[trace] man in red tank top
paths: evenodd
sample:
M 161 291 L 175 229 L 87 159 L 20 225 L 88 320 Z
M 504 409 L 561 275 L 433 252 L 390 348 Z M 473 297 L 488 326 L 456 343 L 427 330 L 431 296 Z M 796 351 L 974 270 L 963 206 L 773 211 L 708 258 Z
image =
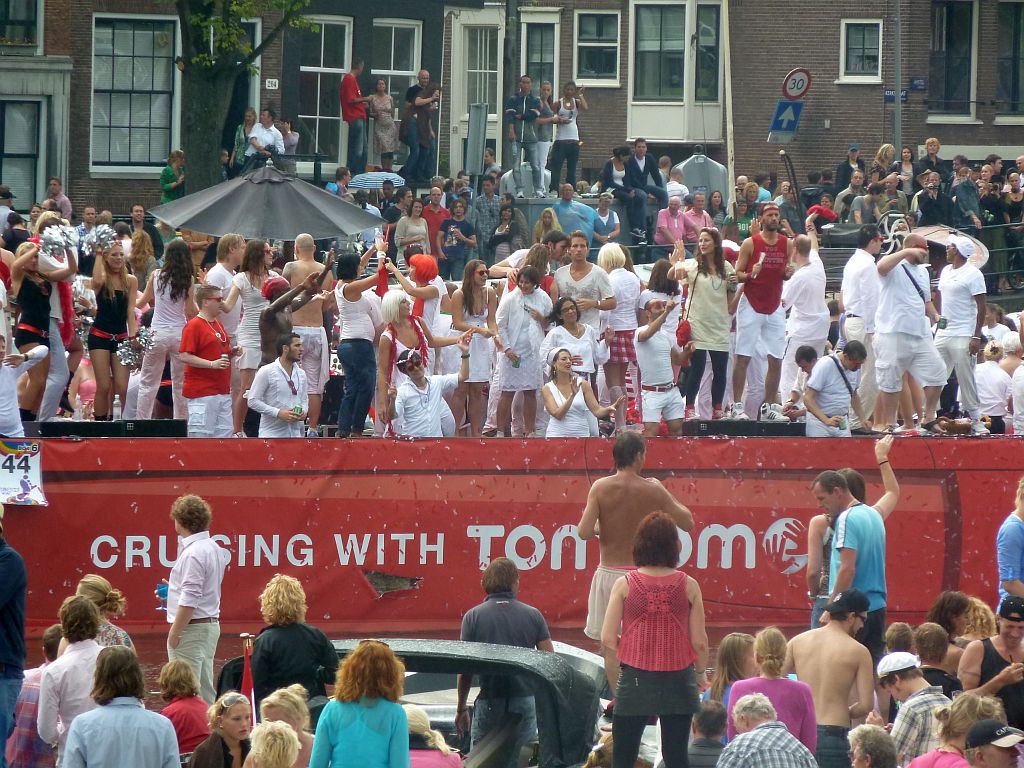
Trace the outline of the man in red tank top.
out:
M 791 277 L 794 270 L 791 260 L 792 242 L 780 233 L 780 215 L 778 206 L 771 201 L 762 206 L 759 229 L 742 243 L 736 265 L 737 280 L 744 285 L 736 313 L 736 333 L 735 356 L 732 382 L 734 402 L 726 418 L 747 419 L 742 403 L 748 365 L 752 356 L 758 353 L 767 353 L 767 370 L 763 403 L 760 410 L 760 419 L 767 421 L 789 421 L 782 413 L 779 394 L 781 363 L 785 353 L 785 313 L 781 301 L 783 282 Z

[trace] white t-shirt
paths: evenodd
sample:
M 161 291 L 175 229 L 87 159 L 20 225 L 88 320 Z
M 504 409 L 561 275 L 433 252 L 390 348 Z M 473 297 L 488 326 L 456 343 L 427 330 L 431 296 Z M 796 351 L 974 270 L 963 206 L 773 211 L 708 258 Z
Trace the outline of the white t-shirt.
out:
M 862 249 L 856 249 L 844 267 L 841 288 L 843 303 L 847 315 L 854 315 L 864 319 L 866 333 L 874 333 L 876 312 L 879 303 L 880 283 L 874 257 Z
M 926 315 L 925 302 L 919 290 L 927 297 L 931 294 L 928 269 L 925 265 L 912 265 L 903 260 L 884 276 L 879 275 L 881 287 L 881 293 L 875 319 L 875 328 L 878 333 L 901 333 L 922 338 L 931 335 L 930 325 Z
M 231 286 L 234 273 L 219 262 L 210 269 L 206 276 L 206 284 L 221 288 L 223 297 L 227 299 Z M 235 335 L 241 319 L 242 309 L 242 302 L 237 301 L 230 311 L 221 314 L 219 318 L 223 326 L 230 336 Z
M 791 338 L 803 340 L 815 340 L 827 338 L 830 324 L 830 318 L 825 298 L 826 277 L 823 264 L 817 252 L 812 250 L 809 255 L 809 263 L 795 271 L 792 277 L 783 284 L 782 305 L 790 311 L 787 321 L 787 335 Z
M 1007 413 L 1007 406 L 1008 400 L 1011 395 L 1013 381 L 1008 373 L 1002 370 L 996 361 L 986 361 L 976 367 L 975 376 L 981 415 L 1006 417 Z
M 1013 407 L 1014 414 L 1013 419 L 1013 427 L 1015 435 L 1024 435 L 1024 364 L 1017 368 L 1012 377 L 1012 385 Z
M 674 342 L 677 327 L 683 311 L 683 303 L 680 301 L 681 297 L 679 292 L 671 296 L 662 292 L 646 289 L 641 292 L 637 307 L 638 311 L 643 309 L 651 299 L 658 299 L 667 302 L 673 299 L 677 302 L 676 306 L 670 313 L 663 324 L 661 331 L 669 337 L 670 341 Z
M 666 192 L 669 198 L 677 197 L 681 200 L 689 195 L 689 191 L 685 184 L 682 184 L 673 180 L 669 180 L 666 185 Z
M 977 320 L 977 306 L 975 297 L 987 293 L 983 274 L 973 264 L 965 263 L 957 269 L 950 264 L 944 267 L 940 273 L 938 284 L 941 300 L 941 315 L 947 319 L 947 327 L 936 331 L 936 337 L 950 336 L 954 337 L 973 336 L 976 328 Z
M 599 301 L 608 298 L 614 297 L 615 293 L 607 273 L 597 265 L 592 265 L 591 269 L 588 274 L 578 281 L 573 279 L 571 272 L 571 264 L 559 268 L 555 274 L 555 280 L 559 290 L 559 296 L 565 296 L 578 301 L 585 298 Z M 595 308 L 580 311 L 579 321 L 596 329 L 600 328 L 600 310 Z
M 637 309 L 641 288 L 641 282 L 638 276 L 624 268 L 615 268 L 608 275 L 616 300 L 616 307 L 606 312 L 608 324 L 615 331 L 635 330 L 637 326 Z
M 673 381 L 673 371 L 671 357 L 672 343 L 664 333 L 655 333 L 646 341 L 640 341 L 640 333 L 649 326 L 643 326 L 634 332 L 635 350 L 643 384 L 655 386 L 669 384 Z
M 1006 333 L 1010 333 L 1010 330 L 1005 324 L 998 323 L 991 327 L 982 325 L 981 332 L 986 341 L 998 341 L 1001 345 L 1003 337 Z
M 442 411 L 442 398 L 456 389 L 459 383 L 457 374 L 427 376 L 427 387 L 423 390 L 419 389 L 411 380 L 407 380 L 397 388 L 395 407 L 395 418 L 401 421 L 402 435 L 414 437 L 435 437 L 439 438 L 443 436 L 441 423 Z
M 813 389 L 816 403 L 822 412 L 829 417 L 847 414 L 850 408 L 851 400 L 851 390 L 856 391 L 860 380 L 860 371 L 847 370 L 839 359 L 829 354 L 818 359 L 807 380 L 805 389 Z M 849 390 L 843 380 L 843 376 L 849 384 Z

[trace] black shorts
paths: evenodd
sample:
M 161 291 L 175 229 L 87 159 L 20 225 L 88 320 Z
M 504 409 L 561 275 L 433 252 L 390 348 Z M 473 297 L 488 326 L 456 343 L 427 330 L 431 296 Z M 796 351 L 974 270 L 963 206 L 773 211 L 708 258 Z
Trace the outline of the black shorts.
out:
M 13 340 L 14 346 L 20 350 L 23 345 L 30 344 L 37 344 L 49 348 L 50 344 L 49 339 L 31 331 L 19 328 L 15 330 Z
M 116 353 L 117 348 L 120 343 L 117 339 L 111 338 L 104 338 L 90 332 L 88 339 L 88 346 L 90 350 L 104 350 L 112 353 Z
M 886 610 L 884 607 L 873 611 L 868 611 L 867 619 L 863 627 L 856 635 L 855 639 L 868 649 L 872 658 L 873 670 L 877 670 L 878 663 L 886 652 L 884 635 L 886 627 Z

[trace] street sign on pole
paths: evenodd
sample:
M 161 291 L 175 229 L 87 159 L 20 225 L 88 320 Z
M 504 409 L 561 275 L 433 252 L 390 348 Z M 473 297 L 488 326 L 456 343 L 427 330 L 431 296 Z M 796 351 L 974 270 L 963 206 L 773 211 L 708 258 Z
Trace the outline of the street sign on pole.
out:
M 785 99 L 792 101 L 801 100 L 805 96 L 809 89 L 812 80 L 810 71 L 805 68 L 798 68 L 789 72 L 786 76 L 783 83 L 782 92 Z
M 781 99 L 777 103 L 770 125 L 768 141 L 791 142 L 798 127 L 800 117 L 805 102 Z

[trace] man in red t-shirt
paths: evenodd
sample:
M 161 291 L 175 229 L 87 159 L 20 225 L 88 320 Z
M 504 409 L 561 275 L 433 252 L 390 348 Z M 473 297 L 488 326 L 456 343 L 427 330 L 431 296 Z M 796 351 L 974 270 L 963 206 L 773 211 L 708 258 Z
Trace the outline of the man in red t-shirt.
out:
M 238 350 L 230 346 L 230 338 L 220 320 L 220 305 L 223 300 L 221 288 L 211 285 L 201 285 L 196 290 L 195 299 L 200 312 L 186 324 L 182 332 L 180 352 L 185 365 L 183 395 L 188 401 L 188 437 L 230 437 L 232 433 L 231 358 Z
M 439 262 L 443 254 L 442 246 L 439 242 L 439 234 L 443 223 L 451 217 L 450 211 L 441 204 L 443 192 L 439 187 L 432 187 L 429 194 L 429 203 L 423 208 L 422 215 L 427 224 L 430 247 L 430 251 L 434 256 Z
M 358 81 L 363 71 L 364 66 L 362 58 L 355 58 L 350 71 L 341 79 L 340 96 L 342 118 L 348 125 L 348 141 L 347 164 L 353 174 L 358 175 L 365 172 L 367 163 L 367 121 L 366 104 L 370 98 L 363 96 Z
M 735 358 L 732 378 L 733 402 L 727 418 L 744 420 L 748 418 L 743 410 L 743 396 L 748 365 L 752 356 L 760 352 L 767 354 L 764 398 L 760 410 L 760 419 L 764 421 L 789 421 L 782 413 L 779 394 L 781 363 L 785 355 L 786 317 L 781 301 L 783 282 L 792 276 L 794 269 L 791 258 L 792 242 L 780 233 L 780 209 L 773 201 L 762 205 L 759 229 L 742 243 L 736 265 L 736 274 L 743 291 L 736 312 Z

